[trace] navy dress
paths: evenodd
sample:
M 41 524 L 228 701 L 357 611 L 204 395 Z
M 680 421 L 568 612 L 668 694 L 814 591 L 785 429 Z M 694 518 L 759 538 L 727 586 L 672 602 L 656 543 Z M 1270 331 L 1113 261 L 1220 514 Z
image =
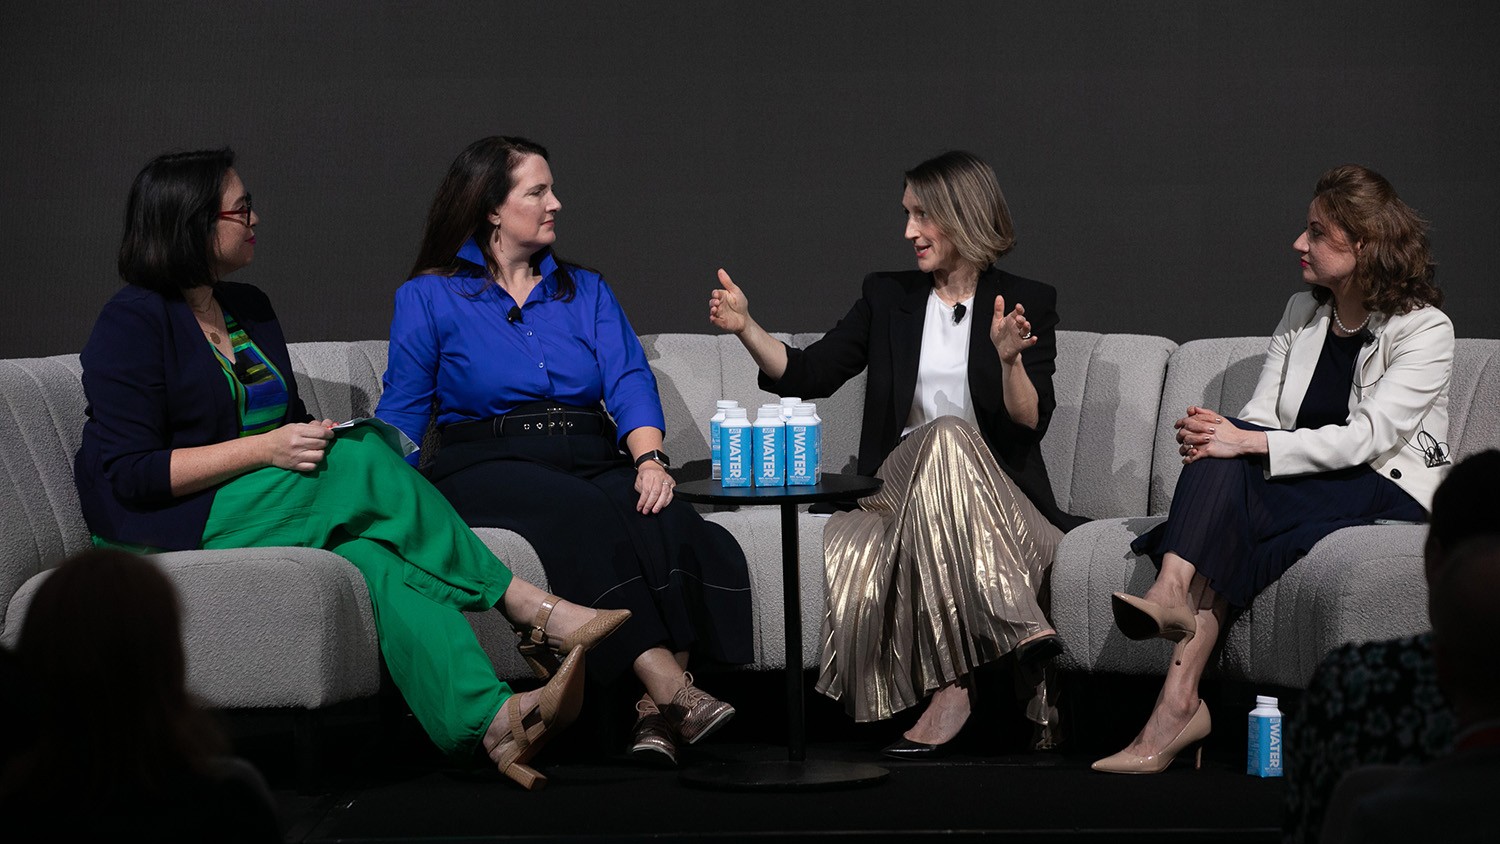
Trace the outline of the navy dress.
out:
M 1426 510 L 1401 488 L 1366 465 L 1289 478 L 1266 479 L 1261 456 L 1199 459 L 1184 467 L 1176 486 L 1168 520 L 1135 540 L 1130 547 L 1135 553 L 1148 555 L 1160 566 L 1163 555 L 1171 551 L 1189 562 L 1232 607 L 1242 609 L 1264 588 L 1271 584 L 1325 536 L 1344 527 L 1372 524 L 1378 520 L 1425 522 Z M 1337 337 L 1330 330 L 1296 421 L 1298 429 L 1348 424 L 1348 398 L 1362 337 Z M 1230 417 L 1238 427 L 1253 430 L 1268 429 Z

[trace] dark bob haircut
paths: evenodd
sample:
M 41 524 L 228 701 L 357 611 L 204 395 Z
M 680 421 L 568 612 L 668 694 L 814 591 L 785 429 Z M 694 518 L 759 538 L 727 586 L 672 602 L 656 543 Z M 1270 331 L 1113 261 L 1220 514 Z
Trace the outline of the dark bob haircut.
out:
M 235 161 L 234 151 L 228 148 L 171 153 L 155 158 L 140 171 L 132 185 L 127 206 L 124 231 L 118 258 L 118 270 L 123 281 L 175 298 L 181 298 L 182 291 L 217 281 L 212 256 L 214 231 L 218 218 L 225 176 Z

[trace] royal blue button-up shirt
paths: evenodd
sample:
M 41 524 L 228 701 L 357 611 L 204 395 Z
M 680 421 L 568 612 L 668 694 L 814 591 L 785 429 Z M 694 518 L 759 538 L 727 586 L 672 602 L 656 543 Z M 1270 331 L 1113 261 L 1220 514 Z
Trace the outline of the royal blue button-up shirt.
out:
M 520 319 L 507 318 L 518 304 L 502 287 L 486 277 L 484 256 L 471 238 L 457 255 L 473 266 L 473 273 L 451 276 L 426 275 L 411 279 L 397 290 L 390 334 L 389 358 L 376 415 L 421 443 L 436 399 L 438 426 L 501 415 L 525 403 L 544 399 L 586 408 L 602 404 L 616 422 L 620 439 L 638 427 L 665 428 L 655 379 L 638 338 L 606 282 L 597 273 L 568 265 L 577 292 L 570 301 L 554 298 L 562 269 L 549 251 L 538 266 L 543 278 L 520 307 Z

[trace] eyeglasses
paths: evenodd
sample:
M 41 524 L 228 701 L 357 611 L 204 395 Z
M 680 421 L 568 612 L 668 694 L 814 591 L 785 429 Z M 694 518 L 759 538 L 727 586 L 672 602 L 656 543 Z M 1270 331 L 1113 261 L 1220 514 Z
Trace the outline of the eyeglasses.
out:
M 247 227 L 251 226 L 252 206 L 252 202 L 251 195 L 247 193 L 243 198 L 243 207 L 227 211 L 221 211 L 216 214 L 218 219 L 224 219 L 236 221 Z

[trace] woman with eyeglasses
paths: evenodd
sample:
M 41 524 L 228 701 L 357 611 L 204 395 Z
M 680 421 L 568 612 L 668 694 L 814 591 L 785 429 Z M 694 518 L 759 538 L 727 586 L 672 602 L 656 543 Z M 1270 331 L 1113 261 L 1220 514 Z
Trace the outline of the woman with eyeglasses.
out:
M 74 472 L 83 512 L 96 544 L 140 551 L 295 546 L 332 550 L 358 568 L 368 588 L 383 658 L 417 719 L 440 749 L 455 755 L 483 750 L 504 774 L 530 790 L 546 782 L 528 763 L 549 737 L 576 718 L 582 698 L 583 653 L 627 620 L 629 612 L 601 612 L 554 598 L 509 572 L 387 441 L 378 425 L 360 425 L 335 434 L 332 420 L 313 421 L 301 401 L 281 329 L 267 296 L 254 286 L 224 280 L 253 261 L 258 219 L 229 149 L 163 154 L 140 171 L 131 189 L 117 268 L 127 285 L 106 304 L 81 355 L 87 415 Z M 560 669 L 543 689 L 516 695 L 498 678 L 462 612 L 496 609 L 513 621 L 532 618 L 547 604 L 554 620 L 538 647 L 560 659 Z
M 648 358 L 611 287 L 599 273 L 561 259 L 553 250 L 560 208 L 546 149 L 525 138 L 497 136 L 474 141 L 454 160 L 436 193 L 410 279 L 397 290 L 383 390 L 376 415 L 421 442 L 433 422 L 440 448 L 423 470 L 470 525 L 508 529 L 522 535 L 536 552 L 557 594 L 588 605 L 630 609 L 634 617 L 588 659 L 591 679 L 638 681 L 645 693 L 638 699 L 629 753 L 637 761 L 674 766 L 679 745 L 696 743 L 729 721 L 735 709 L 694 684 L 688 663 L 743 664 L 752 658 L 750 583 L 744 554 L 730 534 L 675 498 L 663 442 L 665 418 Z M 539 677 L 551 673 L 548 661 L 535 659 L 535 642 L 549 627 L 543 613 L 522 634 L 519 648 Z
M 1044 670 L 1062 648 L 1040 599 L 1062 533 L 1082 522 L 1055 503 L 1040 447 L 1055 405 L 1056 289 L 1009 273 L 994 264 L 1015 245 L 1012 218 L 991 167 L 972 154 L 953 150 L 906 171 L 901 203 L 917 269 L 869 274 L 852 309 L 832 330 L 803 350 L 777 341 L 750 316 L 746 295 L 722 268 L 708 308 L 711 324 L 735 334 L 760 368 L 760 387 L 777 394 L 814 398 L 830 395 L 862 371 L 868 371 L 857 471 L 884 479 L 881 491 L 831 518 L 822 535 L 829 590 L 818 691 L 841 701 L 856 721 L 881 720 L 929 699 L 915 725 L 882 752 L 897 759 L 925 759 L 947 754 L 973 711 L 975 669 L 1015 652 L 1033 699 L 1027 714 L 1037 726 L 1033 747 L 1051 747 L 1055 723 Z

